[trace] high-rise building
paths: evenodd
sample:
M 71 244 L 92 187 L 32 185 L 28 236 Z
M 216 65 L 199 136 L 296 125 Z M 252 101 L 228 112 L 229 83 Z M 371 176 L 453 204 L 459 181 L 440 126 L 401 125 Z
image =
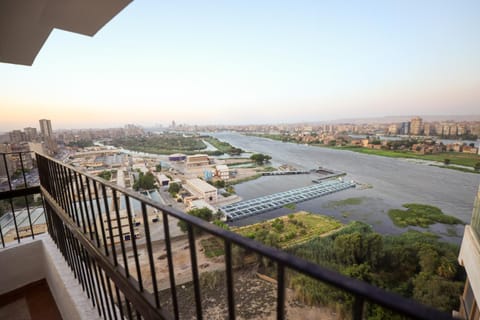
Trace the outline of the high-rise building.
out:
M 410 134 L 413 135 L 421 135 L 423 132 L 423 122 L 422 118 L 418 117 L 414 117 L 416 118 L 411 119 L 410 130 Z
M 424 123 L 424 135 L 426 136 L 430 136 L 435 134 L 435 126 L 433 124 L 429 123 Z
M 25 128 L 24 129 L 25 137 L 26 141 L 32 142 L 37 141 L 38 137 L 37 129 L 32 127 L 27 127 Z
M 25 141 L 25 137 L 24 133 L 20 130 L 14 130 L 9 133 L 9 138 L 11 143 L 19 143 L 23 141 Z
M 388 133 L 394 135 L 398 133 L 399 131 L 399 125 L 397 124 L 392 124 L 390 125 L 389 125 L 388 129 Z
M 401 125 L 400 130 L 400 134 L 404 135 L 408 135 L 410 132 L 410 122 L 402 122 Z
M 41 134 L 43 139 L 47 138 L 48 137 L 52 137 L 53 139 L 53 134 L 52 130 L 51 121 L 46 119 L 43 119 L 39 120 Z
M 50 154 L 57 152 L 58 147 L 57 146 L 53 133 L 51 123 L 51 121 L 47 119 L 42 119 L 40 120 L 39 120 L 41 135 L 46 147 L 46 148 Z

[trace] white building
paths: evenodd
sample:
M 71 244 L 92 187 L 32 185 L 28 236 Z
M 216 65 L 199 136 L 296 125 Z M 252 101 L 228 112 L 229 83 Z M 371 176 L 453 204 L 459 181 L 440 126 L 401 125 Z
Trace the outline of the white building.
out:
M 228 181 L 230 174 L 229 168 L 228 166 L 223 164 L 224 165 L 217 165 L 216 168 L 216 175 L 221 179 L 225 181 Z
M 217 189 L 203 180 L 196 178 L 187 180 L 183 187 L 185 189 L 193 195 L 199 198 L 204 200 L 209 203 L 213 203 L 217 202 Z
M 187 167 L 191 167 L 208 166 L 210 163 L 209 156 L 206 154 L 195 154 L 197 155 L 193 155 L 187 156 L 186 161 L 186 165 Z

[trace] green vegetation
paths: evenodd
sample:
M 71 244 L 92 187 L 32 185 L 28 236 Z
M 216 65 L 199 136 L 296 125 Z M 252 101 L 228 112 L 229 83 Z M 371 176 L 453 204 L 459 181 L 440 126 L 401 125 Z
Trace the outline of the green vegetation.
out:
M 210 238 L 200 240 L 200 243 L 204 250 L 205 254 L 208 258 L 212 258 L 224 255 L 224 244 L 222 240 L 216 237 L 208 237 Z
M 263 166 L 255 170 L 257 172 L 270 172 L 277 171 L 277 169 L 271 166 L 267 166 L 263 167 Z
M 438 241 L 432 234 L 409 231 L 401 235 L 391 236 L 383 236 L 372 231 L 371 227 L 361 222 L 353 222 L 338 232 L 326 237 L 317 237 L 305 243 L 289 248 L 289 252 L 327 268 L 334 269 L 348 276 L 363 280 L 372 284 L 417 300 L 423 303 L 447 312 L 458 309 L 458 296 L 462 294 L 464 275 L 457 262 L 458 246 Z M 352 296 L 348 294 L 295 272 L 287 272 L 288 285 L 299 299 L 309 304 L 324 305 L 336 310 L 343 315 L 347 315 L 351 309 L 353 301 Z M 377 306 L 366 304 L 365 319 L 403 319 Z
M 175 197 L 178 192 L 180 191 L 181 187 L 178 183 L 170 183 L 169 186 L 168 191 L 172 197 Z
M 82 140 L 78 141 L 73 141 L 69 143 L 68 144 L 69 147 L 75 147 L 82 148 L 91 147 L 95 144 L 92 143 L 94 142 L 90 140 Z
M 455 217 L 444 214 L 439 208 L 427 205 L 417 204 L 404 204 L 403 207 L 407 208 L 407 210 L 393 209 L 389 210 L 388 214 L 396 226 L 400 227 L 415 226 L 419 226 L 425 228 L 432 224 L 436 223 L 451 224 L 462 224 L 462 221 Z
M 212 145 L 219 150 L 222 154 L 226 153 L 230 155 L 239 155 L 244 152 L 242 149 L 234 147 L 228 143 L 226 142 L 221 141 L 213 137 L 207 137 L 203 139 Z
M 247 237 L 274 247 L 285 248 L 305 242 L 326 233 L 341 227 L 341 223 L 329 217 L 314 214 L 305 212 L 299 212 L 301 213 L 291 214 L 287 217 L 283 217 L 235 229 L 233 231 Z
M 255 175 L 241 179 L 238 179 L 230 181 L 230 185 L 233 185 L 243 183 L 249 181 L 255 180 L 263 176 L 261 175 L 263 174 L 257 174 Z
M 246 135 L 253 136 L 255 136 L 259 137 L 264 138 L 281 141 L 284 142 L 297 142 L 297 140 L 293 137 L 288 135 L 276 134 L 258 134 L 250 133 Z
M 156 172 L 161 172 L 162 168 L 162 167 L 161 163 L 160 163 L 156 165 Z
M 214 186 L 217 188 L 225 188 L 225 184 L 226 185 L 224 180 L 218 180 L 214 182 L 213 185 Z
M 336 208 L 344 206 L 353 205 L 358 205 L 362 204 L 365 199 L 366 198 L 357 197 L 353 197 L 355 198 L 349 198 L 342 200 L 335 201 L 331 201 L 324 207 L 331 208 Z
M 209 208 L 198 208 L 190 210 L 187 214 L 197 217 L 208 222 L 211 222 L 217 226 L 224 229 L 228 230 L 230 228 L 224 222 L 220 220 L 222 214 L 218 211 L 215 215 Z M 188 224 L 182 220 L 178 220 L 178 226 L 182 232 L 188 232 Z M 202 232 L 201 228 L 194 227 L 195 234 L 200 235 Z
M 130 137 L 113 139 L 112 144 L 118 147 L 122 147 L 131 150 L 150 153 L 161 154 L 183 153 L 188 154 L 193 154 L 206 148 L 206 146 L 199 137 L 185 137 L 180 134 L 164 134 L 162 135 L 157 135 L 146 137 Z
M 395 158 L 410 158 L 417 159 L 440 162 L 443 163 L 447 159 L 449 160 L 449 164 L 453 164 L 467 166 L 473 168 L 480 159 L 480 155 L 467 153 L 451 152 L 446 152 L 435 154 L 429 154 L 423 155 L 415 153 L 411 151 L 391 150 L 382 150 L 372 149 L 360 147 L 346 146 L 347 147 L 335 147 L 335 149 L 352 151 L 367 154 L 376 155 Z
M 113 173 L 109 170 L 105 170 L 101 172 L 97 175 L 101 178 L 107 181 L 110 181 L 112 174 Z
M 265 162 L 269 162 L 271 160 L 271 156 L 263 154 L 261 154 L 257 153 L 259 154 L 254 154 L 249 158 L 254 161 L 259 165 L 261 165 Z
M 290 204 L 286 204 L 282 207 L 292 210 L 296 210 L 296 204 L 294 203 L 288 203 Z
M 133 185 L 133 189 L 137 191 L 140 190 L 150 190 L 155 188 L 155 179 L 154 175 L 150 172 L 147 172 L 145 175 L 142 171 L 141 173 L 140 171 L 138 179 L 137 178 Z
M 212 211 L 210 209 L 206 208 L 197 208 L 189 211 L 186 213 L 191 215 L 202 219 L 209 222 L 213 220 L 214 216 Z M 188 224 L 184 221 L 183 220 L 179 220 L 178 222 L 178 226 L 182 232 L 187 232 L 188 228 Z M 196 234 L 201 234 L 201 230 L 197 228 L 194 229 Z

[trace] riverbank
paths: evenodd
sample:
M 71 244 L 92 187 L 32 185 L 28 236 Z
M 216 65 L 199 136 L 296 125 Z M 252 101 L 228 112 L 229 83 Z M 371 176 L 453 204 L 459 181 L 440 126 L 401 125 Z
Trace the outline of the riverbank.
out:
M 310 146 L 335 149 L 335 150 L 350 151 L 366 154 L 394 158 L 416 159 L 441 163 L 439 167 L 449 169 L 472 173 L 480 173 L 480 155 L 476 154 L 455 152 L 445 152 L 433 154 L 419 154 L 412 151 L 402 150 L 394 150 L 374 149 L 357 146 L 332 146 L 321 144 L 307 144 Z M 282 135 L 262 134 L 248 134 L 248 136 L 252 136 L 269 139 L 277 141 L 294 143 L 302 145 L 303 143 L 298 142 L 294 139 Z M 443 165 L 447 158 L 450 165 Z M 474 170 L 477 166 L 478 170 Z
M 476 171 L 473 169 L 477 163 L 480 163 L 480 155 L 474 154 L 454 152 L 447 152 L 435 154 L 428 154 L 424 155 L 415 153 L 411 151 L 380 150 L 360 147 L 349 146 L 335 147 L 323 145 L 313 145 L 313 146 L 329 148 L 356 152 L 366 154 L 386 157 L 395 158 L 400 158 L 417 159 L 427 161 L 439 162 L 443 164 L 447 158 L 450 164 L 471 168 L 468 172 L 475 173 L 480 173 L 480 169 Z M 469 170 L 466 168 L 452 167 L 448 165 L 440 167 L 451 169 L 457 169 Z

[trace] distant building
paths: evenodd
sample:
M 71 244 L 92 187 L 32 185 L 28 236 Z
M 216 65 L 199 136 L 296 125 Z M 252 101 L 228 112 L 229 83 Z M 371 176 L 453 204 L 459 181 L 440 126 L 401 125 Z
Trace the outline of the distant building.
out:
M 389 125 L 388 129 L 388 133 L 392 135 L 394 135 L 398 134 L 399 130 L 399 125 L 397 124 L 393 124 Z
M 225 181 L 228 181 L 230 175 L 230 171 L 228 166 L 223 164 L 221 165 L 217 165 L 216 168 L 216 176 Z
M 170 180 L 167 176 L 163 174 L 158 174 L 157 172 L 156 177 L 158 181 L 160 186 L 169 186 Z
M 465 284 L 464 292 L 461 298 L 460 311 L 459 311 L 461 318 L 469 320 L 479 319 L 480 315 L 480 242 L 480 187 L 479 187 L 475 201 L 470 225 L 466 225 L 458 259 L 459 262 L 465 269 L 467 277 Z
M 410 134 L 413 135 L 421 135 L 423 132 L 423 122 L 422 118 L 418 117 L 414 117 L 416 118 L 411 119 L 410 126 Z
M 42 137 L 42 138 L 53 137 L 53 133 L 51 124 L 51 120 L 46 119 L 42 119 L 40 120 L 39 121 L 40 126 L 40 130 Z
M 202 166 L 206 166 L 210 164 L 209 156 L 205 154 L 197 154 L 195 155 L 187 156 L 186 159 L 186 163 L 187 167 L 193 167 Z
M 197 178 L 187 180 L 183 187 L 185 189 L 193 195 L 199 198 L 199 199 L 203 199 L 209 203 L 213 203 L 217 202 L 217 189 L 211 185 L 204 181 Z
M 398 132 L 402 135 L 406 135 L 410 134 L 410 122 L 402 122 L 400 128 L 400 132 Z
M 14 130 L 9 133 L 9 138 L 11 143 L 19 143 L 23 141 L 25 141 L 25 137 L 24 133 L 20 130 Z
M 429 123 L 424 123 L 424 135 L 426 136 L 430 136 L 435 134 L 435 130 L 434 126 Z
M 124 240 L 132 240 L 132 235 L 130 231 L 130 227 L 128 214 L 126 210 L 119 210 L 119 215 L 120 219 L 118 219 L 114 209 L 113 209 L 109 216 L 105 214 L 98 216 L 96 221 L 97 225 L 97 229 L 99 233 L 104 232 L 108 244 L 113 237 L 113 243 L 119 243 L 121 239 L 120 238 L 120 230 Z M 131 217 L 132 224 L 135 238 L 137 238 L 140 236 L 135 218 Z M 121 198 L 117 197 L 117 205 L 120 206 L 120 199 Z M 114 208 L 113 201 L 110 205 Z M 100 240 L 102 238 L 101 233 L 99 236 Z M 110 225 L 111 227 L 111 233 L 110 230 Z
M 51 121 L 47 119 L 43 119 L 39 120 L 41 135 L 47 149 L 50 154 L 57 152 L 58 147 L 55 141 L 55 137 L 53 135 Z
M 168 157 L 169 161 L 176 162 L 185 161 L 187 156 L 185 154 L 181 154 L 177 153 L 178 154 L 173 154 Z
M 34 142 L 38 140 L 38 136 L 37 129 L 32 127 L 26 127 L 25 129 L 24 127 L 24 132 L 26 141 L 30 142 Z

